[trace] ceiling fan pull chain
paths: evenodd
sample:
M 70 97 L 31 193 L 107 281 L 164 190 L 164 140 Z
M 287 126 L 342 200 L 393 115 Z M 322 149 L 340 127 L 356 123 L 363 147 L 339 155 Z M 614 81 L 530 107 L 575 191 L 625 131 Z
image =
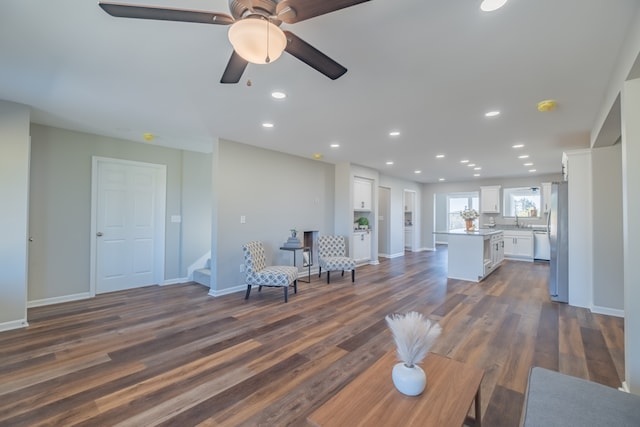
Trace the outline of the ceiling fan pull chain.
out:
M 267 21 L 267 38 L 266 55 L 265 62 L 268 64 L 270 62 L 269 51 L 269 34 L 270 30 L 269 26 L 270 22 L 270 17 L 268 17 L 266 23 Z

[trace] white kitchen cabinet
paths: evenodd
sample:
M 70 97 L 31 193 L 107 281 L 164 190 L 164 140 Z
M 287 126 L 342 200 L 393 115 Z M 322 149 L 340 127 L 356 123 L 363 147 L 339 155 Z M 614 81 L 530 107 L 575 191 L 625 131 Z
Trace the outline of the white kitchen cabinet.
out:
M 507 258 L 528 260 L 533 261 L 533 238 L 532 231 L 520 230 L 504 230 L 504 257 Z
M 352 258 L 358 263 L 369 261 L 371 258 L 371 235 L 369 231 L 364 232 L 359 232 L 353 233 L 352 240 Z
M 481 213 L 500 213 L 500 186 L 481 186 L 480 205 L 480 209 Z
M 409 196 L 405 191 L 405 212 L 413 212 L 414 208 L 413 203 L 413 197 Z
M 546 183 L 542 183 L 542 213 L 548 213 L 550 209 L 551 205 L 551 183 L 549 182 L 544 182 Z
M 466 232 L 462 230 L 450 230 L 452 231 L 442 233 L 448 235 L 448 256 L 447 266 L 448 270 L 447 277 L 454 279 L 465 280 L 479 282 L 498 268 L 501 264 L 500 253 L 502 237 L 502 231 L 495 231 L 481 230 L 474 232 Z
M 494 268 L 500 264 L 504 259 L 504 237 L 503 233 L 498 233 L 491 236 L 490 243 L 490 250 L 491 268 Z
M 372 180 L 356 177 L 355 176 L 353 183 L 353 209 L 357 211 L 371 211 L 372 207 Z

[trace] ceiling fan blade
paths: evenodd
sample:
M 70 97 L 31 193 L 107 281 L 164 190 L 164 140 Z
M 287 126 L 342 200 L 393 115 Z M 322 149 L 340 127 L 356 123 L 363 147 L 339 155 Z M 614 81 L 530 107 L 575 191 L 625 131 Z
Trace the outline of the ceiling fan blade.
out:
M 338 78 L 347 72 L 347 69 L 294 34 L 289 31 L 284 31 L 287 41 L 285 51 L 333 80 Z
M 232 24 L 234 20 L 231 16 L 221 13 L 179 9 L 173 9 L 154 7 L 132 5 L 104 2 L 100 2 L 99 5 L 105 12 L 112 16 L 117 17 L 158 20 L 172 21 L 226 25 Z
M 356 5 L 371 0 L 282 0 L 277 4 L 276 12 L 279 19 L 289 24 L 294 23 Z
M 238 83 L 242 75 L 248 64 L 248 61 L 245 60 L 239 55 L 234 51 L 233 52 L 223 74 L 221 78 L 220 83 L 227 84 L 231 84 Z

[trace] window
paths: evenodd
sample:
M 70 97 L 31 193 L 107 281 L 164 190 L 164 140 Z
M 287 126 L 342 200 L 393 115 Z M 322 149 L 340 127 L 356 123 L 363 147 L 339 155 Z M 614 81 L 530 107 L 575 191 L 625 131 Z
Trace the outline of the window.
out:
M 447 196 L 447 223 L 448 230 L 465 228 L 465 221 L 460 215 L 461 212 L 467 208 L 479 210 L 479 197 L 477 192 L 472 193 L 452 193 Z M 478 229 L 478 219 L 474 220 L 474 224 Z
M 503 194 L 504 216 L 507 217 L 539 217 L 541 213 L 541 192 L 539 187 L 522 187 L 520 188 L 505 188 Z

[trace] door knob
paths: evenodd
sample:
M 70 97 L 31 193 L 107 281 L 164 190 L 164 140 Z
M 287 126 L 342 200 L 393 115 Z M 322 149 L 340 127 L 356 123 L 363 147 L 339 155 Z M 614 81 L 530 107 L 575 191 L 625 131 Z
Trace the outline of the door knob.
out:
M 100 237 L 103 236 L 103 233 L 101 232 L 98 232 L 97 231 L 96 236 Z

